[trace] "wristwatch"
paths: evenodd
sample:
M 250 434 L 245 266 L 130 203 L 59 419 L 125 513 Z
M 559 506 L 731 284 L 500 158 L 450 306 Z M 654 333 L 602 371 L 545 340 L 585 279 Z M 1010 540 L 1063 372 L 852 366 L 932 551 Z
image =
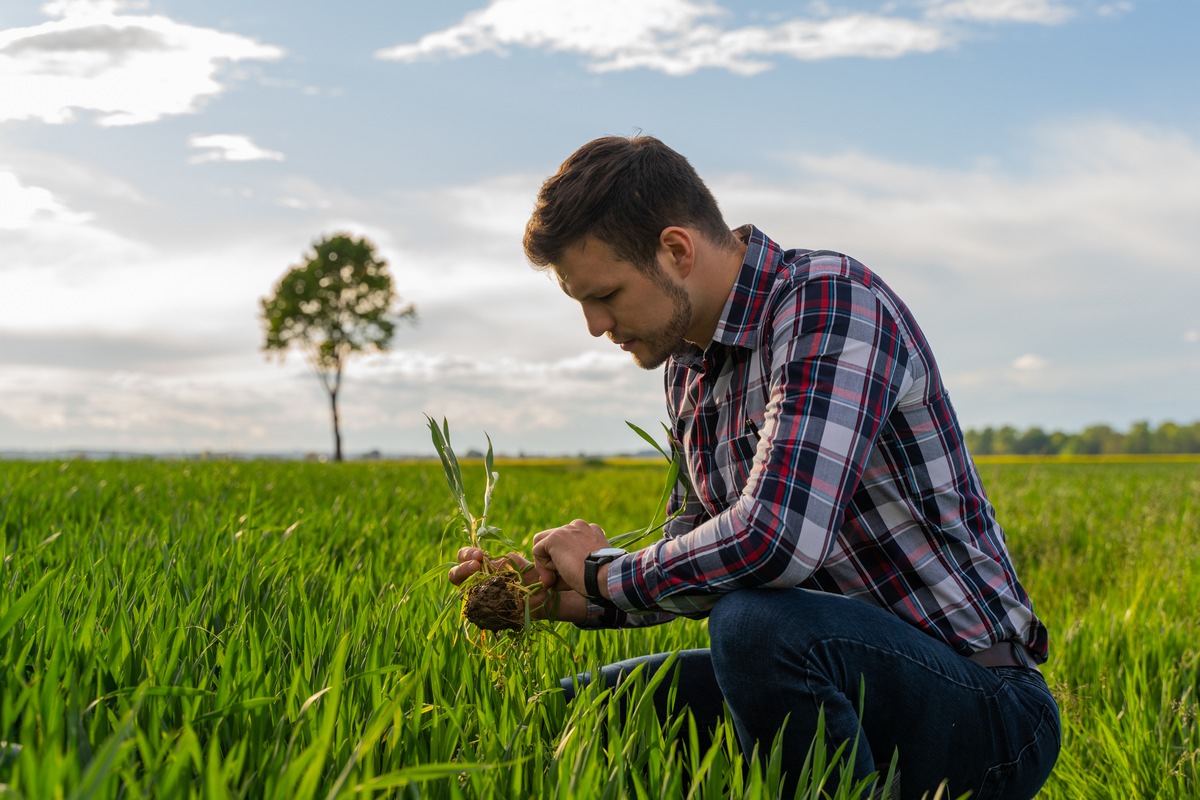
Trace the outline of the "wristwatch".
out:
M 619 556 L 626 554 L 625 550 L 614 547 L 605 547 L 592 552 L 584 560 L 584 583 L 585 595 L 589 600 L 606 607 L 613 607 L 611 601 L 604 597 L 600 590 L 598 583 L 598 575 L 599 567 L 612 561 Z

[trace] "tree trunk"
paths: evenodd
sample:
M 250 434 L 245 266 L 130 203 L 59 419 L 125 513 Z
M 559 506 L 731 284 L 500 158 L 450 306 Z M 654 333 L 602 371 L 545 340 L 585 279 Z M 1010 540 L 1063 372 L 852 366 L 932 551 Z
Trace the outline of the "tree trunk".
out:
M 329 392 L 331 403 L 332 417 L 334 437 L 334 458 L 335 462 L 340 462 L 343 460 L 342 447 L 337 402 L 337 393 L 336 389 Z

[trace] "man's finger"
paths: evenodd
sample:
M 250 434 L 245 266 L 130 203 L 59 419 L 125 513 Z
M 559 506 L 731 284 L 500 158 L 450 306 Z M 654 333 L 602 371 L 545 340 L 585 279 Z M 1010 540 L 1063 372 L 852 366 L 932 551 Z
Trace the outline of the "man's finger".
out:
M 503 557 L 519 571 L 524 569 L 530 562 L 522 554 L 515 552 L 509 552 Z
M 553 563 L 539 559 L 535 559 L 534 564 L 534 571 L 540 583 L 547 588 L 551 588 L 558 585 L 560 579 L 557 571 Z
M 458 550 L 457 554 L 457 558 L 459 562 L 474 561 L 482 561 L 484 554 L 483 550 L 477 547 L 465 546 Z
M 479 561 L 464 561 L 449 570 L 448 576 L 450 582 L 454 585 L 460 585 L 472 575 L 479 571 L 482 565 Z
M 539 581 L 545 589 L 552 590 L 567 588 L 562 582 L 558 574 L 552 570 L 544 568 L 540 564 L 535 566 L 536 573 Z

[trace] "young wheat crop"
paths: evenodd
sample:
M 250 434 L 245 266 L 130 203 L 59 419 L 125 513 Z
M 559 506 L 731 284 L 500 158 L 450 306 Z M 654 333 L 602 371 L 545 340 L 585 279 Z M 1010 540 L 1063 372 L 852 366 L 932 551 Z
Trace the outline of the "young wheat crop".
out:
M 533 636 L 520 658 L 497 658 L 453 643 L 462 632 L 458 600 L 444 589 L 444 536 L 448 522 L 443 469 L 429 463 L 99 462 L 0 462 L 0 796 L 18 798 L 488 798 L 751 798 L 775 796 L 781 769 L 776 752 L 755 753 L 745 762 L 728 722 L 706 739 L 685 712 L 660 726 L 644 681 L 627 684 L 619 704 L 592 685 L 566 705 L 557 679 L 634 655 L 707 646 L 704 623 L 688 621 L 648 629 L 581 632 L 560 623 L 556 637 Z M 1065 747 L 1041 798 L 1200 797 L 1200 637 L 1200 463 L 1076 464 L 1052 463 L 980 464 L 1022 576 L 1051 630 L 1051 657 L 1043 669 L 1063 708 Z M 655 508 L 645 489 L 662 481 L 664 465 L 496 462 L 491 468 L 504 474 L 487 511 L 509 531 L 533 531 L 552 519 L 590 518 L 613 530 L 640 530 Z M 814 759 L 803 783 L 804 797 L 850 797 L 834 765 Z M 486 490 L 484 463 L 462 463 L 464 490 L 474 498 Z

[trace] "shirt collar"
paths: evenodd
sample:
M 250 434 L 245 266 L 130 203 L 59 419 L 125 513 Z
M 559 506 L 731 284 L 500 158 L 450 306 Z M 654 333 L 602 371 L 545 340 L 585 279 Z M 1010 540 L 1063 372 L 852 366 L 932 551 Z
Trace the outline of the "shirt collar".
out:
M 770 293 L 781 252 L 779 246 L 756 227 L 748 224 L 732 231 L 746 246 L 743 263 L 719 319 L 713 338 L 713 343 L 733 347 L 754 348 L 758 342 L 762 308 Z M 675 357 L 687 366 L 694 366 L 702 359 L 703 351 L 694 345 L 687 344 Z

